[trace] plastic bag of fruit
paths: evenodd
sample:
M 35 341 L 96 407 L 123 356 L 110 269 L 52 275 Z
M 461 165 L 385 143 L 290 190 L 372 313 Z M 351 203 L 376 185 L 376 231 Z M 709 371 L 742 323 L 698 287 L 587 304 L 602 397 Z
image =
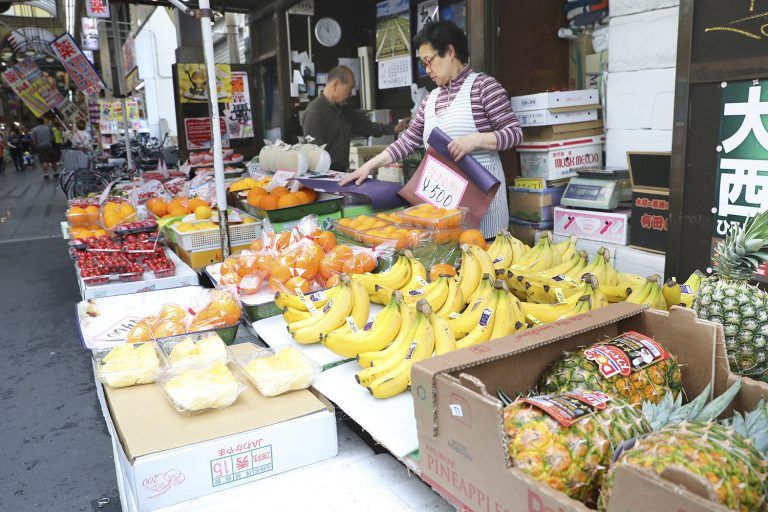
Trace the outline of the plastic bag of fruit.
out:
M 136 208 L 133 204 L 126 200 L 110 199 L 101 205 L 100 214 L 100 219 L 101 223 L 107 231 L 111 232 L 119 225 L 132 222 L 139 220 Z
M 272 262 L 274 258 L 274 252 L 266 250 L 256 251 L 244 250 L 229 256 L 222 264 L 220 270 L 219 284 L 229 286 L 237 286 L 240 295 L 251 295 L 260 291 L 264 286 L 270 275 Z
M 151 341 L 152 340 L 186 333 L 193 319 L 193 315 L 183 306 L 176 303 L 167 303 L 160 310 L 157 315 L 146 317 L 138 322 L 129 332 L 126 338 L 126 342 L 131 343 Z
M 239 294 L 236 286 L 220 286 L 215 289 L 209 291 L 201 300 L 193 310 L 196 312 L 188 328 L 188 332 L 196 332 L 233 326 L 239 323 L 242 313 Z

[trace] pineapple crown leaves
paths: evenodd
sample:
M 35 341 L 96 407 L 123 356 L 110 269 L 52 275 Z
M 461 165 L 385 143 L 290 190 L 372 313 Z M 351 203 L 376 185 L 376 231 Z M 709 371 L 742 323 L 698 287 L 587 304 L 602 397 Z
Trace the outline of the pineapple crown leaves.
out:
M 762 454 L 763 458 L 768 459 L 768 403 L 762 398 L 752 411 L 742 414 L 736 411 L 733 417 L 722 421 L 722 424 L 733 429 L 735 432 L 743 437 L 751 440 L 755 448 Z
M 714 259 L 716 265 L 715 272 L 720 275 L 736 280 L 748 280 L 754 272 L 760 265 L 768 260 L 768 209 L 748 219 L 743 227 L 734 225 L 728 233 L 725 240 L 719 243 Z
M 723 393 L 708 403 L 707 400 L 711 390 L 711 384 L 708 384 L 698 396 L 687 404 L 682 405 L 682 394 L 678 394 L 676 399 L 671 392 L 666 394 L 658 404 L 647 402 L 642 403 L 642 412 L 650 424 L 653 431 L 657 431 L 664 427 L 684 422 L 707 423 L 712 421 L 725 411 L 740 389 L 742 384 L 740 379 Z

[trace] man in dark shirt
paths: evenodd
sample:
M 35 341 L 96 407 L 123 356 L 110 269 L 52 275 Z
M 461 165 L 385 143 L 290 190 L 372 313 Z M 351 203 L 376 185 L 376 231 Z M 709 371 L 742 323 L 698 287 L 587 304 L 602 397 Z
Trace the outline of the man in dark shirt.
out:
M 326 144 L 326 148 L 332 159 L 331 170 L 344 171 L 349 168 L 349 147 L 351 138 L 359 136 L 380 136 L 399 132 L 407 128 L 408 124 L 407 120 L 396 124 L 381 124 L 370 121 L 364 113 L 346 106 L 345 102 L 352 96 L 352 90 L 355 86 L 355 78 L 351 69 L 345 66 L 337 66 L 328 73 L 326 86 L 321 94 L 309 103 L 304 116 L 303 127 L 304 134 L 313 137 L 318 145 Z

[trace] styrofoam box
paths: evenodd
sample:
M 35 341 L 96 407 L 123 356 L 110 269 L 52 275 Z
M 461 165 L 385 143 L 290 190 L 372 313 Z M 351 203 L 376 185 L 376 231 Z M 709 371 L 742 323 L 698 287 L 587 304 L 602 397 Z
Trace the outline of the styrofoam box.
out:
M 620 245 L 625 245 L 629 243 L 629 226 L 630 210 L 602 211 L 584 210 L 572 208 L 554 207 L 554 235 L 575 235 L 579 238 Z
M 102 389 L 98 389 L 98 398 L 112 439 L 118 481 L 122 481 L 121 490 L 126 495 L 121 497 L 132 512 L 147 512 L 248 483 L 331 458 L 337 455 L 338 447 L 335 415 L 333 411 L 326 409 L 301 417 L 256 429 L 179 448 L 140 457 L 131 464 L 126 456 L 109 413 Z M 257 439 L 263 450 L 264 458 L 258 472 L 240 479 L 216 480 L 212 468 L 217 459 L 221 459 L 220 450 L 252 442 Z
M 576 175 L 576 170 L 588 166 L 602 166 L 603 162 L 602 152 L 603 150 L 604 136 L 600 136 L 571 139 L 561 141 L 539 142 L 519 145 L 516 149 L 520 153 L 521 167 L 523 177 L 541 178 L 548 180 L 568 178 Z
M 579 110 L 563 112 L 554 112 L 545 109 L 541 110 L 524 111 L 517 114 L 521 127 L 546 126 L 597 120 L 598 118 L 598 108 L 592 108 L 584 110 Z
M 606 136 L 606 165 L 616 167 L 626 167 L 628 163 L 626 155 L 627 151 L 634 151 L 657 152 L 670 151 L 672 146 L 672 130 L 634 130 L 608 129 Z
M 597 90 L 593 89 L 586 89 L 582 90 L 546 92 L 520 96 L 511 97 L 512 107 L 516 113 L 526 111 L 569 107 L 598 104 L 599 102 L 599 94 Z
M 141 281 L 127 282 L 113 281 L 100 285 L 87 285 L 78 274 L 78 283 L 83 300 L 131 294 L 135 293 L 198 285 L 198 275 L 170 249 L 165 248 L 166 255 L 175 265 L 175 274 L 169 277 L 157 279 L 153 278 L 151 272 L 145 272 Z
M 645 69 L 667 68 L 676 67 L 678 21 L 679 11 L 678 7 L 673 7 L 613 18 L 610 19 L 609 42 L 609 72 L 631 71 Z
M 611 73 L 609 77 L 609 85 L 607 89 L 607 100 L 609 107 L 606 114 L 606 125 L 611 129 L 649 129 L 672 130 L 673 122 L 673 109 L 675 86 L 675 68 L 667 68 L 629 72 Z
M 577 250 L 584 250 L 588 253 L 591 260 L 598 251 L 600 247 L 606 247 L 610 252 L 610 262 L 618 271 L 632 273 L 643 276 L 648 276 L 654 274 L 664 275 L 665 265 L 665 255 L 654 253 L 637 248 L 625 245 L 609 244 L 609 243 L 583 239 L 577 240 Z M 566 241 L 567 237 L 560 235 L 555 235 L 554 242 Z

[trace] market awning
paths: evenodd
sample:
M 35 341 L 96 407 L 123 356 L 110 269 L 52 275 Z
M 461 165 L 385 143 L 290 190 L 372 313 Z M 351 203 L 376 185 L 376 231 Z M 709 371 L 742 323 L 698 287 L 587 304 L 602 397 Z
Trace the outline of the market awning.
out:
M 247 12 L 258 10 L 271 3 L 277 3 L 273 0 L 211 0 L 211 7 L 215 10 L 225 12 L 232 12 L 249 13 Z M 122 3 L 148 5 L 153 5 L 167 7 L 173 7 L 170 3 L 165 1 L 145 0 L 113 0 L 113 3 Z M 197 9 L 197 1 L 184 1 L 191 8 Z

